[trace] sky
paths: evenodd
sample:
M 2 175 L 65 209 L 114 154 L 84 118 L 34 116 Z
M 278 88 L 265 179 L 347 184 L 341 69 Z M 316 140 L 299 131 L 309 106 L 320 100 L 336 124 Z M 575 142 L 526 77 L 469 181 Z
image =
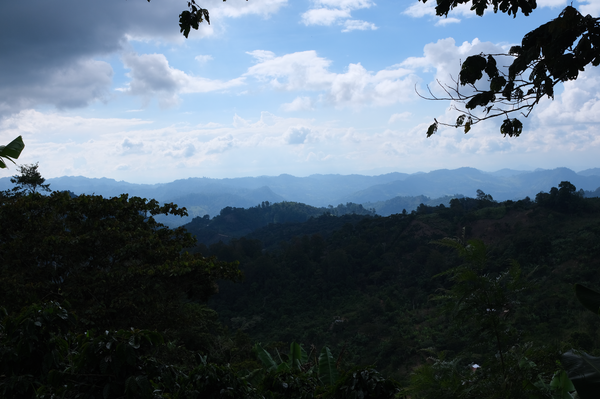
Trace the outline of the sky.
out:
M 529 31 L 557 16 L 568 2 L 560 0 L 538 0 L 538 8 L 529 17 L 489 13 L 479 18 L 465 6 L 453 10 L 447 18 L 435 16 L 434 1 L 346 0 L 197 0 L 198 4 L 210 11 L 211 24 L 204 23 L 186 39 L 179 33 L 178 14 L 187 7 L 187 0 L 34 0 L 0 2 L 0 144 L 6 144 L 21 134 L 26 145 L 18 164 L 36 163 L 45 178 L 64 176 L 106 177 L 136 183 L 158 183 L 193 177 L 227 178 L 268 175 L 355 174 L 410 173 L 471 166 L 485 171 L 566 167 L 577 171 L 600 166 L 600 70 L 592 67 L 558 89 L 554 100 L 543 100 L 524 122 L 524 133 L 518 138 L 503 137 L 499 131 L 500 120 L 489 120 L 474 127 L 468 134 L 453 128 L 440 128 L 434 136 L 426 138 L 427 128 L 435 119 L 452 123 L 457 115 L 448 101 L 427 101 L 417 94 L 441 93 L 436 81 L 451 84 L 466 56 L 482 53 L 505 53 Z M 600 0 L 573 1 L 573 5 L 585 14 L 600 15 Z M 16 172 L 13 165 L 0 171 L 0 177 L 13 176 Z

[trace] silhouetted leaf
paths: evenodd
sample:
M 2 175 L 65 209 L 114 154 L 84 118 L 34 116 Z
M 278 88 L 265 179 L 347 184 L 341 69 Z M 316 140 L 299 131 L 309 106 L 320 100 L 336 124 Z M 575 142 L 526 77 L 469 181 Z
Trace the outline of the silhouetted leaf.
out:
M 438 124 L 439 123 L 435 122 L 431 125 L 430 125 L 427 131 L 427 137 L 429 137 L 436 133 L 438 128 Z
M 600 293 L 599 293 L 580 284 L 575 284 L 575 293 L 577 298 L 583 305 L 587 309 L 596 314 L 600 314 Z
M 561 362 L 567 371 L 568 376 L 575 387 L 578 395 L 581 399 L 597 399 L 600 391 L 600 357 L 593 357 L 583 352 L 575 352 L 571 350 L 561 355 Z
M 479 55 L 475 55 L 467 58 L 462 65 L 461 70 L 459 76 L 461 85 L 472 84 L 483 77 L 483 71 L 486 67 L 486 60 L 483 56 Z

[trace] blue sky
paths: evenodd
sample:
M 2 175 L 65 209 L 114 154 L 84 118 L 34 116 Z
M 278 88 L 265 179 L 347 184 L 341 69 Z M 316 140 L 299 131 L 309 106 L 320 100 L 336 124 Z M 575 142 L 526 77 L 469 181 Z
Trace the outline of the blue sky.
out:
M 39 162 L 44 177 L 66 176 L 106 177 L 138 183 L 155 183 L 190 177 L 229 177 L 290 174 L 303 177 L 314 173 L 379 174 L 393 171 L 412 172 L 468 166 L 490 171 L 506 168 L 528 170 L 566 166 L 576 171 L 599 166 L 600 74 L 594 67 L 560 89 L 554 101 L 543 101 L 525 121 L 525 131 L 520 138 L 504 138 L 499 132 L 499 121 L 491 120 L 476 126 L 468 135 L 457 129 L 441 129 L 429 140 L 424 134 L 434 118 L 449 122 L 457 118 L 449 103 L 426 101 L 416 96 L 415 89 L 425 94 L 428 85 L 437 91 L 435 79 L 450 83 L 459 71 L 461 60 L 472 54 L 506 52 L 510 46 L 519 43 L 524 34 L 557 15 L 568 2 L 557 0 L 538 0 L 538 8 L 528 17 L 489 13 L 479 18 L 466 8 L 455 9 L 447 18 L 435 17 L 433 2 L 350 0 L 202 0 L 198 3 L 211 11 L 211 26 L 205 23 L 186 40 L 179 34 L 178 15 L 186 6 L 185 0 L 111 0 L 88 2 L 77 0 L 36 0 L 0 3 L 0 137 L 2 144 L 21 134 L 27 145 L 18 163 Z M 581 12 L 600 15 L 600 0 L 574 2 Z M 14 168 L 0 171 L 0 177 L 14 175 Z

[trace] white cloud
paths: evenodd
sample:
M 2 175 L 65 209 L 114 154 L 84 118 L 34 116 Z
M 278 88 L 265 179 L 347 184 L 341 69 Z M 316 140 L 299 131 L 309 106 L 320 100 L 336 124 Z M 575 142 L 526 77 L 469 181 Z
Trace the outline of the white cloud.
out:
M 376 4 L 370 0 L 315 0 L 314 3 L 318 6 L 323 6 L 339 8 L 350 9 L 355 9 L 368 8 Z
M 503 138 L 499 131 L 499 127 L 502 122 L 501 118 L 486 121 L 475 126 L 469 134 L 465 135 L 461 129 L 441 128 L 435 136 L 436 145 L 446 149 L 449 153 L 496 154 L 514 152 L 516 157 L 520 154 L 553 154 L 563 152 L 567 154 L 580 153 L 583 160 L 588 158 L 592 150 L 600 148 L 600 136 L 597 132 L 597 127 L 600 122 L 600 72 L 597 68 L 588 68 L 574 81 L 565 82 L 562 86 L 557 86 L 555 100 L 544 99 L 534 110 L 529 118 L 520 118 L 525 125 L 523 134 L 517 139 Z M 455 87 L 450 78 L 457 78 L 460 68 L 460 61 L 473 54 L 486 53 L 505 53 L 505 48 L 496 44 L 475 40 L 457 45 L 451 37 L 424 46 L 424 56 L 406 59 L 401 65 L 405 67 L 421 69 L 433 73 L 434 77 L 431 81 L 430 87 L 435 94 L 445 98 L 445 93 L 437 86 L 436 79 Z M 459 114 L 450 108 L 442 115 L 433 115 L 430 121 L 421 128 L 423 133 L 435 116 L 438 121 L 452 123 Z M 510 65 L 508 61 L 498 61 L 498 65 Z M 463 94 L 469 94 L 469 89 L 463 87 Z M 477 140 L 470 139 L 477 135 Z M 428 93 L 422 88 L 421 92 Z M 514 117 L 521 117 L 515 113 Z
M 67 116 L 56 113 L 44 113 L 33 110 L 24 110 L 0 120 L 0 130 L 10 137 L 23 135 L 30 139 L 38 140 L 36 136 L 42 136 L 47 137 L 53 140 L 86 140 L 92 137 L 104 128 L 116 131 L 130 129 L 152 124 L 152 121 L 145 120 L 134 118 L 130 119 L 114 118 L 86 118 L 78 116 Z
M 443 26 L 449 24 L 460 22 L 460 18 L 468 18 L 477 16 L 475 12 L 471 10 L 468 4 L 462 4 L 452 9 L 449 13 L 447 17 L 437 16 L 435 9 L 435 2 L 431 1 L 424 3 L 420 2 L 414 2 L 406 9 L 401 13 L 413 18 L 418 18 L 429 17 L 430 20 L 435 21 L 435 26 Z
M 553 8 L 562 7 L 566 6 L 567 2 L 568 1 L 562 0 L 537 0 L 537 3 L 540 8 L 544 7 Z
M 225 17 L 236 18 L 251 15 L 256 15 L 267 18 L 280 11 L 281 8 L 287 5 L 287 0 L 251 0 L 253 1 L 225 2 L 219 2 L 211 6 L 209 10 L 211 13 L 211 18 L 216 17 Z
M 341 31 L 344 32 L 349 32 L 355 30 L 377 30 L 377 26 L 375 24 L 364 21 L 358 20 L 346 20 L 344 23 L 345 28 Z
M 302 16 L 302 22 L 306 25 L 318 25 L 329 26 L 337 22 L 341 19 L 351 18 L 350 10 L 337 9 L 321 8 L 317 9 L 312 9 L 306 12 Z
M 425 16 L 432 17 L 436 15 L 435 10 L 435 4 L 431 1 L 426 3 L 418 2 L 414 2 L 402 13 L 414 18 L 421 18 Z
M 310 51 L 298 52 L 289 54 L 279 57 L 275 57 L 273 52 L 271 58 L 258 58 L 259 63 L 249 68 L 245 75 L 254 77 L 263 81 L 268 81 L 275 88 L 286 90 L 321 90 L 326 88 L 330 83 L 333 75 L 326 70 L 330 66 L 331 61 L 318 57 L 315 51 Z M 258 51 L 261 56 L 266 52 Z M 282 77 L 286 82 L 279 82 Z M 255 56 L 256 52 L 248 53 Z
M 223 126 L 219 123 L 211 122 L 209 122 L 205 124 L 199 124 L 195 127 L 201 128 L 205 128 L 208 129 L 217 128 Z
M 579 1 L 580 5 L 577 7 L 582 14 L 585 15 L 589 14 L 596 17 L 600 14 L 600 1 L 596 0 L 585 0 L 583 1 Z
M 144 146 L 143 142 L 132 141 L 128 138 L 126 137 L 122 142 L 120 145 L 120 149 L 122 154 L 141 153 L 143 152 L 143 148 Z
M 0 129 L 11 138 L 22 134 L 27 146 L 18 162 L 23 163 L 40 162 L 41 172 L 46 178 L 67 175 L 84 175 L 90 177 L 106 177 L 135 182 L 157 183 L 193 176 L 224 177 L 270 175 L 285 173 L 304 176 L 314 173 L 362 173 L 373 169 L 411 171 L 458 167 L 467 165 L 489 170 L 505 167 L 508 158 L 512 164 L 534 165 L 553 168 L 557 159 L 566 159 L 559 164 L 569 166 L 569 154 L 575 154 L 583 169 L 596 162 L 600 143 L 593 117 L 586 126 L 561 125 L 548 118 L 546 125 L 534 120 L 519 139 L 504 138 L 498 131 L 499 120 L 476 126 L 470 134 L 464 134 L 460 129 L 442 128 L 433 138 L 427 139 L 425 133 L 428 122 L 415 126 L 399 123 L 388 128 L 372 128 L 387 123 L 388 116 L 381 120 L 374 119 L 371 128 L 350 128 L 347 123 L 281 117 L 268 113 L 261 113 L 260 118 L 250 116 L 238 117 L 238 126 L 218 126 L 203 129 L 178 124 L 164 127 L 153 127 L 146 121 L 131 119 L 94 119 L 66 117 L 59 114 L 24 111 L 0 122 Z M 593 88 L 589 88 L 590 96 L 583 104 L 593 100 Z M 590 118 L 600 114 L 589 107 Z M 395 119 L 399 122 L 405 114 L 401 113 Z M 582 83 L 598 84 L 588 80 Z
M 476 38 L 471 42 L 464 42 L 458 47 L 453 38 L 447 38 L 441 39 L 434 43 L 430 43 L 424 46 L 424 53 L 423 57 L 409 57 L 399 65 L 409 68 L 416 68 L 421 69 L 426 72 L 434 71 L 434 79 L 430 82 L 429 87 L 436 96 L 447 97 L 447 95 L 438 84 L 438 81 L 452 87 L 456 86 L 455 82 L 460 71 L 461 63 L 470 55 L 483 53 L 488 54 L 497 54 L 506 52 L 506 48 L 490 42 L 482 42 Z M 510 63 L 504 62 L 501 57 L 497 57 L 499 68 Z M 469 93 L 469 87 L 462 87 L 463 93 Z M 480 88 L 485 89 L 486 82 L 481 82 Z M 421 92 L 427 93 L 427 89 L 422 89 Z
M 281 110 L 288 112 L 300 111 L 313 110 L 313 100 L 309 97 L 297 97 L 290 103 L 285 103 L 281 105 Z
M 171 67 L 163 54 L 142 54 L 128 53 L 123 56 L 124 65 L 132 71 L 128 75 L 132 80 L 126 87 L 119 90 L 144 98 L 144 103 L 148 103 L 151 98 L 157 97 L 162 108 L 166 108 L 178 104 L 180 100 L 178 94 L 187 93 L 203 93 L 224 90 L 244 84 L 244 77 L 227 81 L 213 80 L 189 75 L 182 71 Z
M 250 122 L 240 117 L 239 115 L 235 114 L 233 120 L 233 126 L 237 128 L 249 126 Z
M 400 113 L 396 113 L 391 116 L 388 122 L 388 124 L 392 124 L 400 120 L 404 120 L 408 119 L 411 115 L 411 113 L 409 112 L 404 112 Z
M 275 57 L 275 53 L 265 50 L 254 50 L 246 53 L 248 54 L 255 58 L 257 62 L 263 62 L 274 59 Z
M 324 26 L 341 25 L 345 28 L 341 32 L 349 32 L 355 30 L 376 30 L 377 28 L 375 24 L 368 22 L 356 20 L 352 20 L 352 11 L 368 8 L 376 4 L 369 0 L 313 0 L 313 7 L 301 15 L 301 21 L 306 25 L 319 25 Z
M 168 156 L 178 160 L 189 158 L 195 155 L 197 152 L 196 146 L 195 146 L 190 138 L 185 138 L 183 139 L 171 144 L 171 149 L 165 152 L 165 156 Z
M 308 136 L 312 131 L 312 129 L 308 127 L 290 127 L 283 135 L 285 144 L 295 145 L 304 144 Z
M 414 85 L 418 79 L 409 69 L 398 67 L 382 70 L 375 73 L 368 71 L 360 64 L 349 64 L 345 73 L 334 73 L 329 71 L 330 61 L 318 56 L 314 50 L 283 55 L 279 57 L 271 57 L 249 68 L 245 76 L 250 76 L 267 83 L 273 88 L 288 91 L 321 91 L 323 95 L 323 100 L 337 107 L 361 107 L 367 105 L 379 106 L 408 101 L 414 97 Z M 306 100 L 299 100 L 295 103 L 284 105 L 284 109 L 289 110 L 306 103 Z
M 552 101 L 548 100 L 539 105 L 533 112 L 537 122 L 546 126 L 555 126 L 559 125 L 566 126 L 576 124 L 591 125 L 595 128 L 600 121 L 600 71 L 593 67 L 581 72 L 577 80 L 565 82 L 563 86 L 565 90 Z
M 440 20 L 436 22 L 436 26 L 444 26 L 449 24 L 460 23 L 461 21 L 461 20 L 457 18 L 447 17 L 449 18 L 444 18 L 438 19 Z
M 236 142 L 231 134 L 228 135 L 217 137 L 213 139 L 208 142 L 203 144 L 206 154 L 212 155 L 213 154 L 218 154 L 232 149 L 236 146 Z
M 209 61 L 213 60 L 213 57 L 210 55 L 199 55 L 195 57 L 195 60 L 201 65 L 205 64 Z

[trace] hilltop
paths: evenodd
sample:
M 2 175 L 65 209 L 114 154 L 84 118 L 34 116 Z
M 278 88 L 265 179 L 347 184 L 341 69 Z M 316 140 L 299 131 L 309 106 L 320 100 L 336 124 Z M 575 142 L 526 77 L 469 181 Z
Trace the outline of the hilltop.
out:
M 453 170 L 444 169 L 423 173 L 390 173 L 376 176 L 320 174 L 303 177 L 296 177 L 291 175 L 248 177 L 227 179 L 193 178 L 158 184 L 134 184 L 105 178 L 93 179 L 82 177 L 63 177 L 46 179 L 53 190 L 67 190 L 77 194 L 95 194 L 110 197 L 126 193 L 167 203 L 172 202 L 187 209 L 189 216 L 184 218 L 163 216 L 160 221 L 172 227 L 189 223 L 194 217 L 217 216 L 225 207 L 240 208 L 251 208 L 264 202 L 275 203 L 286 201 L 301 203 L 319 208 L 351 203 L 363 205 L 364 209 L 375 209 L 375 213 L 385 216 L 401 212 L 404 208 L 409 212 L 415 209 L 419 204 L 448 206 L 451 199 L 474 195 L 479 188 L 500 201 L 521 199 L 527 196 L 534 198 L 536 194 L 563 181 L 569 181 L 580 189 L 594 191 L 600 187 L 600 168 L 590 169 L 577 173 L 567 168 L 559 168 L 551 170 L 537 170 L 532 172 L 506 169 L 494 172 L 486 172 L 466 167 Z M 9 189 L 13 186 L 8 177 L 0 179 L 0 190 Z
M 318 216 L 301 222 L 266 225 L 243 237 L 209 245 L 199 244 L 196 250 L 226 261 L 238 260 L 245 276 L 244 283 L 220 282 L 219 293 L 210 302 L 225 324 L 242 331 L 258 342 L 300 342 L 306 347 L 327 345 L 337 353 L 344 352 L 349 363 L 373 364 L 388 375 L 405 380 L 412 368 L 422 362 L 424 349 L 457 353 L 469 347 L 470 342 L 449 329 L 450 319 L 439 314 L 438 303 L 431 299 L 439 292 L 448 289 L 452 281 L 436 275 L 460 264 L 455 252 L 431 243 L 446 237 L 456 237 L 461 240 L 481 240 L 488 248 L 492 273 L 499 273 L 516 260 L 532 285 L 516 309 L 514 325 L 520 332 L 522 339 L 538 342 L 568 342 L 570 346 L 585 338 L 590 350 L 600 350 L 597 334 L 600 322 L 590 317 L 575 299 L 572 289 L 573 283 L 585 283 L 599 289 L 600 251 L 597 243 L 600 233 L 600 199 L 586 199 L 573 190 L 565 201 L 556 190 L 530 199 L 496 202 L 483 192 L 478 198 L 453 199 L 450 206 L 419 206 L 417 211 L 383 217 L 370 215 Z

